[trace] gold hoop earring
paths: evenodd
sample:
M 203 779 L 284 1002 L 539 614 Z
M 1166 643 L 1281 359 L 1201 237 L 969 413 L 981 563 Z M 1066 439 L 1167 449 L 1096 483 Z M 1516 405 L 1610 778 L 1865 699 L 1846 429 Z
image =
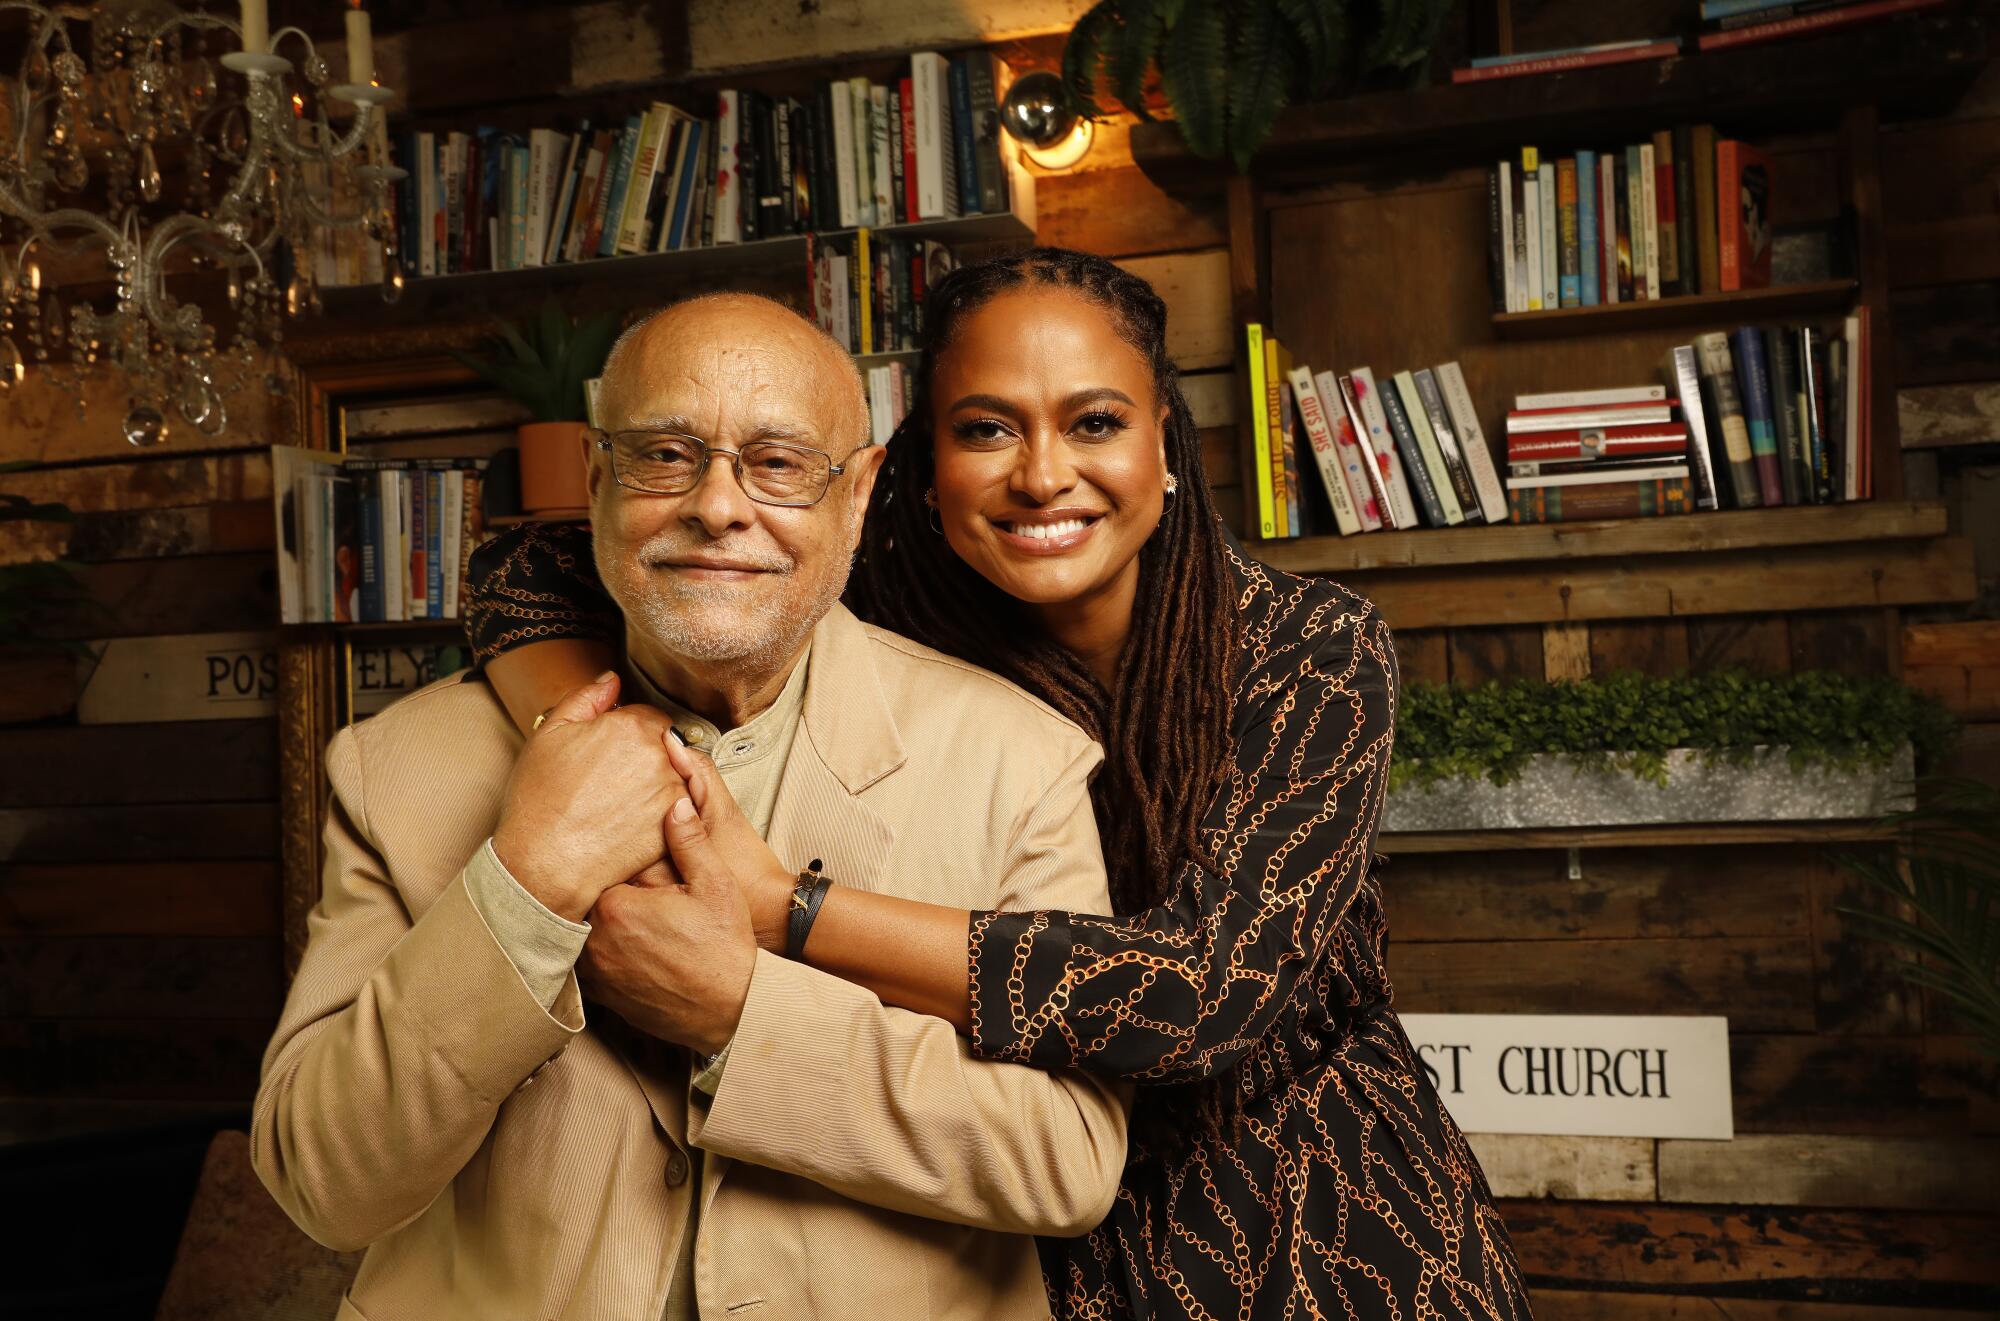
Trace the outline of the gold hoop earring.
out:
M 933 486 L 926 489 L 923 498 L 928 510 L 928 522 L 931 529 L 935 534 L 942 536 L 943 532 L 939 512 L 936 488 Z

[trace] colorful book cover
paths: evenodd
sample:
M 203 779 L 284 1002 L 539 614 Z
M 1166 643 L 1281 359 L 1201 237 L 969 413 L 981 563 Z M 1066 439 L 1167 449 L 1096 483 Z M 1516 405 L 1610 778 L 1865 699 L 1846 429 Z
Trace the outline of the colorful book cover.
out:
M 1361 532 L 1361 525 L 1348 488 L 1325 405 L 1320 398 L 1310 368 L 1303 365 L 1295 365 L 1289 379 L 1305 433 L 1337 524 L 1339 534 L 1345 536 Z
M 1399 372 L 1392 377 L 1387 388 L 1378 393 L 1392 432 L 1404 457 L 1404 465 L 1416 486 L 1426 519 L 1434 527 L 1452 526 L 1464 522 L 1464 514 L 1458 503 L 1435 443 L 1426 426 L 1421 432 L 1411 410 L 1422 411 L 1409 372 Z
M 1773 414 L 1772 386 L 1761 333 L 1756 328 L 1744 327 L 1734 332 L 1732 338 L 1739 387 L 1744 404 L 1744 415 L 1759 487 L 1760 499 L 1764 507 L 1782 506 L 1785 502 Z
M 1249 397 L 1247 404 L 1252 423 L 1256 491 L 1255 496 L 1260 538 L 1271 539 L 1277 536 L 1274 495 L 1271 470 L 1271 441 L 1265 383 L 1266 357 L 1261 323 L 1251 322 L 1246 324 L 1246 358 Z
M 1678 226 L 1678 204 L 1674 134 L 1671 129 L 1653 133 L 1654 190 L 1658 235 L 1658 260 L 1662 297 L 1678 296 L 1684 292 L 1679 265 L 1680 245 Z
M 1579 161 L 1573 157 L 1564 157 L 1557 162 L 1558 237 L 1559 247 L 1559 306 L 1574 307 L 1582 304 L 1580 223 L 1578 181 Z
M 1600 225 L 1597 202 L 1598 157 L 1596 152 L 1581 148 L 1574 159 L 1577 196 L 1577 226 L 1579 249 L 1579 305 L 1596 306 L 1602 302 L 1600 275 L 1601 251 L 1599 239 Z
M 1717 215 L 1720 288 L 1725 291 L 1768 287 L 1771 276 L 1770 194 L 1772 173 L 1769 156 L 1748 144 L 1731 139 L 1717 143 Z
M 425 532 L 427 544 L 425 563 L 426 584 L 424 597 L 427 618 L 444 618 L 444 575 L 442 559 L 443 539 L 443 472 L 433 470 L 423 473 L 425 509 Z
M 1322 370 L 1315 375 L 1316 391 L 1326 406 L 1329 424 L 1333 431 L 1336 453 L 1363 532 L 1378 530 L 1389 524 L 1382 503 L 1370 475 L 1374 465 L 1368 461 L 1359 423 L 1350 413 L 1337 374 L 1330 370 Z
M 1265 358 L 1264 367 L 1266 421 L 1270 440 L 1274 516 L 1277 536 L 1283 539 L 1292 536 L 1289 474 L 1283 449 L 1283 427 L 1280 406 L 1280 390 L 1289 356 L 1275 336 L 1266 333 L 1264 341 Z
M 1383 410 L 1376 399 L 1372 376 L 1364 370 L 1337 378 L 1347 407 L 1367 450 L 1373 453 L 1372 475 L 1376 477 L 1377 495 L 1385 512 L 1384 524 L 1400 530 L 1418 527 L 1415 507 Z
M 1713 416 L 1710 423 L 1719 429 L 1728 463 L 1731 491 L 1737 508 L 1757 508 L 1762 504 L 1761 490 L 1744 411 L 1727 337 L 1718 331 L 1697 336 L 1694 346 L 1704 391 L 1712 394 Z
M 1689 512 L 1688 479 L 1675 478 L 1575 486 L 1538 487 L 1513 490 L 1509 494 L 1510 518 L 1514 523 L 1543 523 L 1668 515 Z

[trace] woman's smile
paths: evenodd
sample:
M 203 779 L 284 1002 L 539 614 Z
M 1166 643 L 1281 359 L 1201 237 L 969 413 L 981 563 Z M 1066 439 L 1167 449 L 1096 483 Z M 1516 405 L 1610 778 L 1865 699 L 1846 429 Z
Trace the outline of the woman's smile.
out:
M 1002 543 L 1017 553 L 1040 556 L 1065 554 L 1085 544 L 1100 525 L 1104 515 L 1103 511 L 1071 508 L 1009 512 L 998 517 L 988 516 L 988 522 L 999 532 Z

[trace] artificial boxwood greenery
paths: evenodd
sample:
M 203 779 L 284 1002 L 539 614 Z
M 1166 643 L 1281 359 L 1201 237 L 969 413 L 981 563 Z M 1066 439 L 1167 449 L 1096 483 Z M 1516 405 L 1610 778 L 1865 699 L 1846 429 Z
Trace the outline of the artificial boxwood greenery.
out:
M 1550 682 L 1520 680 L 1473 687 L 1412 683 L 1402 691 L 1389 786 L 1429 788 L 1448 779 L 1486 779 L 1504 786 L 1538 753 L 1564 756 L 1580 769 L 1619 770 L 1664 786 L 1667 751 L 1696 749 L 1710 762 L 1748 763 L 1757 748 L 1783 748 L 1794 771 L 1815 767 L 1844 771 L 1888 764 L 1904 742 L 1914 745 L 1919 767 L 1932 763 L 1954 733 L 1955 721 L 1942 707 L 1894 679 L 1811 672 L 1776 677 L 1726 672 L 1658 678 L 1623 672 L 1602 679 Z

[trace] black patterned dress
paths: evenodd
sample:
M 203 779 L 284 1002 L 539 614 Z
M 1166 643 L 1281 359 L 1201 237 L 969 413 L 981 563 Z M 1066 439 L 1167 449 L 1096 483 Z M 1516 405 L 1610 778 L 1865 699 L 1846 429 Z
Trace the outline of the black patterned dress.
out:
M 1043 1241 L 1046 1281 L 1058 1316 L 1082 1318 L 1386 1318 L 1527 1318 L 1530 1312 L 1511 1246 L 1474 1157 L 1446 1113 L 1391 1008 L 1386 929 L 1374 836 L 1385 790 L 1398 690 L 1390 631 L 1369 603 L 1333 583 L 1267 570 L 1230 548 L 1242 588 L 1243 638 L 1233 704 L 1234 767 L 1204 822 L 1214 870 L 1187 863 L 1163 905 L 1125 919 L 1062 913 L 975 913 L 971 926 L 973 1050 L 986 1057 L 1128 1078 L 1149 1087 L 1193 1083 L 1233 1069 L 1246 1099 L 1237 1142 L 1198 1141 L 1173 1156 L 1136 1156 L 1107 1219 L 1085 1238 Z M 568 618 L 569 636 L 607 637 L 611 622 L 580 530 L 518 531 L 483 549 L 474 566 L 469 626 L 479 659 L 552 635 L 548 610 Z M 509 601 L 532 605 L 536 617 L 515 619 Z

